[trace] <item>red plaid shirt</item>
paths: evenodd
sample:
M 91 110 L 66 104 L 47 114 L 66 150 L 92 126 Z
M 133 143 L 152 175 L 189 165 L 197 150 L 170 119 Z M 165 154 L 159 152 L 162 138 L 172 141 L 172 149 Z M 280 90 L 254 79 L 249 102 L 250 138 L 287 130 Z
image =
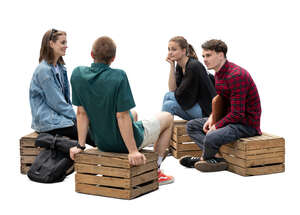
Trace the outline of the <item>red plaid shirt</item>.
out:
M 215 74 L 215 83 L 217 95 L 218 94 L 229 100 L 229 107 L 225 116 L 215 124 L 217 129 L 225 126 L 232 123 L 240 123 L 248 125 L 254 128 L 261 134 L 260 125 L 261 108 L 260 99 L 256 86 L 252 78 L 248 72 L 244 69 L 230 62 L 226 61 L 226 62 L 219 71 Z

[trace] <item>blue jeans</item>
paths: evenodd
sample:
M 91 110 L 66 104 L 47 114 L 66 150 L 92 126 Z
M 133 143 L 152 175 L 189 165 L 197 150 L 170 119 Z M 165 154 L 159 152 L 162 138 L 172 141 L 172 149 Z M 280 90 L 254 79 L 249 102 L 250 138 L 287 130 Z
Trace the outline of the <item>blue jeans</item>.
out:
M 221 146 L 237 140 L 241 138 L 254 136 L 258 135 L 256 129 L 246 125 L 240 124 L 229 124 L 225 126 L 214 131 L 212 131 L 206 134 L 203 130 L 203 127 L 208 118 L 204 118 L 200 119 L 196 119 L 192 120 L 187 123 L 187 133 L 203 151 L 202 155 L 205 160 L 213 158 L 218 151 Z
M 162 111 L 165 111 L 171 113 L 172 115 L 176 115 L 180 117 L 185 120 L 191 120 L 197 118 L 201 118 L 202 116 L 202 110 L 199 104 L 197 103 L 191 108 L 187 110 L 183 110 L 176 100 L 174 93 L 175 92 L 169 92 L 165 94 L 163 102 Z

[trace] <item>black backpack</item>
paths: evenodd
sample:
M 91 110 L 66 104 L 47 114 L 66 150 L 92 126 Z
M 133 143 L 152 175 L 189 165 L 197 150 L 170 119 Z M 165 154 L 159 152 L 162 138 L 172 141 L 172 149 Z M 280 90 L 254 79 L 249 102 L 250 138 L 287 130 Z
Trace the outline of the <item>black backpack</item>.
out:
M 74 162 L 69 156 L 69 149 L 77 145 L 77 141 L 71 140 L 67 138 L 56 135 L 56 136 L 46 133 L 40 133 L 35 142 L 36 147 L 42 147 L 44 148 L 35 159 L 35 160 L 26 175 L 33 181 L 43 183 L 52 183 L 59 182 L 63 181 L 65 177 L 74 171 L 69 172 L 68 170 L 72 167 Z

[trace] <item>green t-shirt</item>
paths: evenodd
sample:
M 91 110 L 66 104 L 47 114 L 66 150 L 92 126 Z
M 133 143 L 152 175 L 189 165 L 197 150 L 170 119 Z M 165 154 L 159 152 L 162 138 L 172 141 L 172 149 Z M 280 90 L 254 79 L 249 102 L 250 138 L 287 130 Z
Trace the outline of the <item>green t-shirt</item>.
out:
M 83 106 L 88 116 L 90 123 L 90 130 L 91 136 L 98 148 L 103 151 L 116 152 L 128 152 L 127 148 L 120 133 L 116 116 L 116 112 L 121 112 L 128 111 L 135 106 L 135 104 L 127 77 L 125 71 L 110 68 L 109 65 L 101 63 L 92 63 L 91 67 L 79 67 L 75 68 L 71 76 L 72 94 L 72 103 L 77 106 Z M 141 144 L 144 137 L 144 129 L 142 124 L 140 121 L 134 122 L 131 113 L 130 113 L 135 140 L 138 148 Z

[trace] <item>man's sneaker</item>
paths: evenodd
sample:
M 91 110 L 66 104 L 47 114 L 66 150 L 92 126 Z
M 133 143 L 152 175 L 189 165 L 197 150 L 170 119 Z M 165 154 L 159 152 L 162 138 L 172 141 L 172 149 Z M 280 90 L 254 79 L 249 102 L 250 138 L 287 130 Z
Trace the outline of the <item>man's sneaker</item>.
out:
M 189 168 L 193 168 L 195 163 L 199 161 L 200 161 L 200 157 L 195 157 L 188 155 L 181 157 L 179 161 L 181 165 L 182 165 Z
M 213 172 L 226 170 L 228 167 L 228 165 L 225 159 L 223 158 L 214 158 L 207 160 L 203 161 L 199 161 L 195 163 L 194 167 L 198 170 L 202 172 Z
M 175 182 L 174 181 L 174 177 L 172 176 L 168 176 L 164 174 L 161 170 L 158 170 L 158 179 L 159 185 L 163 185 L 171 183 Z

